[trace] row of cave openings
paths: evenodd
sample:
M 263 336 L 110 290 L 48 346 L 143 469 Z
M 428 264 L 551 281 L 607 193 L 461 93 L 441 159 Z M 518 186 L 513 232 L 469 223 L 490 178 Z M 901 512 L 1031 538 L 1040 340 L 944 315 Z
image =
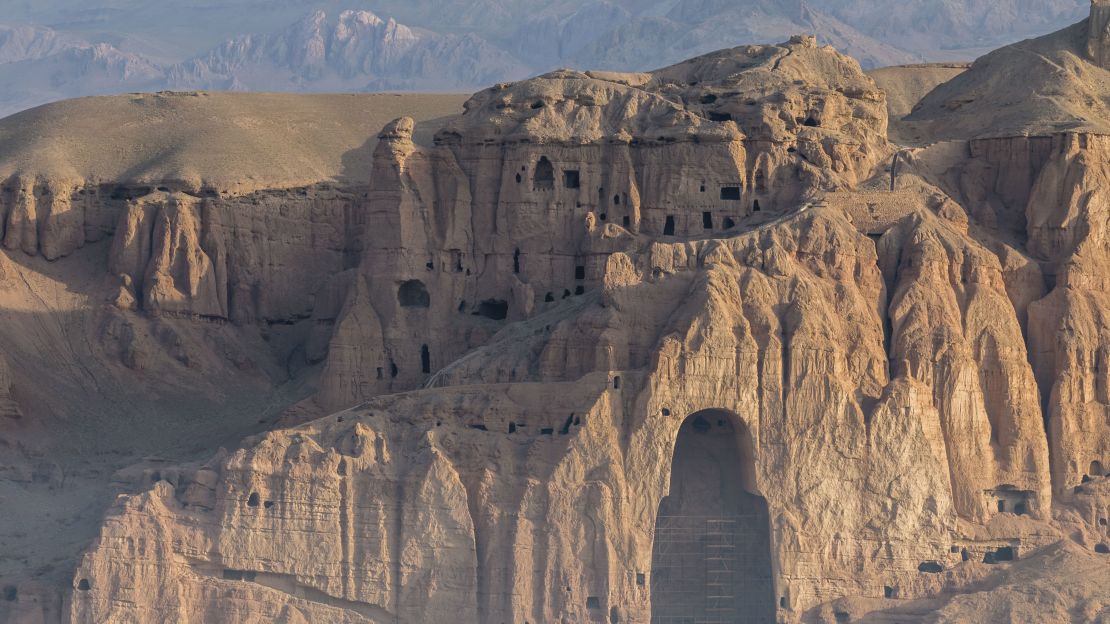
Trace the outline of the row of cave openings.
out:
M 723 111 L 719 110 L 706 110 L 705 113 L 706 118 L 715 122 L 725 122 L 734 121 L 733 115 L 727 111 Z M 805 117 L 795 117 L 794 121 L 799 126 L 814 128 L 822 126 L 820 122 L 817 118 L 815 114 L 810 114 Z M 719 95 L 712 93 L 703 94 L 698 101 L 703 105 L 713 105 L 717 103 L 719 99 Z M 748 99 L 743 104 L 748 107 L 755 107 L 759 103 L 754 99 Z M 690 86 L 696 86 L 697 82 L 690 82 Z
M 537 163 L 533 172 L 532 183 L 533 190 L 538 192 L 551 191 L 555 189 L 556 176 L 554 164 L 545 156 L 541 156 Z M 740 183 L 720 185 L 720 200 L 724 202 L 738 202 L 742 200 L 744 186 Z M 581 189 L 581 177 L 580 170 L 562 170 L 563 186 L 568 189 Z M 753 177 L 754 189 L 757 194 L 765 194 L 768 190 L 766 175 L 762 169 L 757 169 Z M 667 215 L 663 230 L 663 236 L 675 236 L 675 216 Z M 627 193 L 617 193 L 612 196 L 612 205 L 616 207 L 629 204 Z M 702 215 L 703 229 L 714 230 L 713 213 L 706 210 Z M 604 187 L 598 187 L 598 207 L 601 208 L 610 202 Z M 727 215 L 722 222 L 723 229 L 727 230 L 735 227 L 735 220 Z M 762 208 L 759 199 L 753 199 L 751 212 L 761 212 Z M 632 226 L 631 215 L 624 215 L 621 224 L 627 229 Z M 602 210 L 598 216 L 599 220 L 608 221 L 608 213 Z M 701 193 L 707 193 L 706 181 L 702 181 L 699 188 Z M 523 182 L 522 173 L 517 173 L 515 177 L 518 184 Z M 528 167 L 524 166 L 521 172 L 526 172 Z
M 427 344 L 422 344 L 419 352 L 419 356 L 422 374 L 427 375 L 432 372 L 431 352 Z M 399 376 L 400 370 L 395 361 L 391 357 L 388 366 L 390 379 L 394 379 Z M 386 367 L 376 367 L 376 379 L 380 381 L 385 379 Z
M 401 283 L 398 289 L 397 299 L 401 308 L 428 309 L 431 305 L 431 296 L 425 284 L 419 280 L 408 280 Z M 493 320 L 505 320 L 508 315 L 508 302 L 496 299 L 488 299 L 479 303 L 472 314 L 476 316 L 481 316 Z M 466 310 L 466 302 L 462 301 L 457 309 L 461 312 Z
M 582 420 L 580 416 L 575 413 L 571 413 L 566 419 L 558 430 L 558 434 L 562 436 L 569 435 L 574 427 L 578 427 L 582 425 Z M 528 428 L 528 424 L 510 421 L 507 426 L 507 433 L 511 435 L 516 434 L 522 429 Z M 543 427 L 539 429 L 539 435 L 544 436 L 554 436 L 557 428 L 553 427 Z M 611 383 L 613 390 L 621 390 L 621 376 L 617 375 L 612 377 Z M 469 424 L 469 428 L 481 431 L 489 431 L 489 427 L 482 423 Z M 437 422 L 437 427 L 441 425 L 441 422 Z
M 419 280 L 406 280 L 399 286 L 397 295 L 398 303 L 402 308 L 428 309 L 431 305 L 431 296 L 425 284 Z M 488 299 L 479 303 L 472 313 L 476 316 L 480 316 L 493 320 L 505 320 L 508 315 L 508 302 L 498 299 Z M 566 299 L 572 296 L 579 296 L 585 294 L 587 288 L 581 282 L 586 281 L 586 267 L 578 264 L 575 268 L 574 280 L 579 283 L 574 286 L 573 294 L 569 288 L 563 290 L 562 298 Z M 521 250 L 515 249 L 513 255 L 513 274 L 521 274 Z M 543 299 L 549 304 L 557 299 L 555 291 L 548 291 Z M 458 312 L 465 312 L 467 308 L 467 301 L 461 301 L 458 307 Z

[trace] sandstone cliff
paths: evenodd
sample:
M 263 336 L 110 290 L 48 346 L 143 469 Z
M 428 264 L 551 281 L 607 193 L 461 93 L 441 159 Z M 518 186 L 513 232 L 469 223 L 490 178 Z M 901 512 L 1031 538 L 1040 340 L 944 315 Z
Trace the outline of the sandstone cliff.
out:
M 1085 26 L 993 54 L 930 94 L 911 116 L 931 114 L 924 148 L 890 142 L 886 94 L 849 58 L 808 38 L 721 51 L 650 73 L 558 71 L 481 91 L 429 136 L 417 120 L 397 114 L 364 148 L 366 185 L 335 179 L 300 192 L 257 187 L 241 193 L 160 184 L 120 200 L 100 241 L 68 249 L 64 233 L 98 213 L 73 184 L 20 173 L 11 187 L 0 285 L 18 305 L 80 309 L 95 292 L 105 335 L 74 349 L 104 366 L 82 374 L 88 396 L 136 396 L 116 385 L 139 376 L 242 398 L 188 454 L 164 443 L 163 454 L 113 466 L 114 503 L 80 543 L 83 553 L 59 595 L 11 572 L 11 614 L 69 621 L 662 622 L 693 616 L 728 622 L 965 621 L 981 617 L 1019 621 L 1098 621 L 1109 617 L 1107 355 L 1104 137 L 1063 117 L 1014 114 L 1015 135 L 966 130 L 966 110 L 929 108 L 939 93 L 961 89 L 970 74 L 997 83 L 1015 56 L 1071 38 Z M 30 492 L 65 491 L 71 465 L 38 464 L 24 423 L 7 481 Z M 21 422 L 46 418 L 33 369 L 0 375 Z M 77 329 L 33 334 L 65 362 L 88 363 L 62 350 Z M 92 254 L 73 290 L 60 289 L 59 267 Z M 35 344 L 1 333 L 10 361 L 27 359 Z M 76 384 L 63 369 L 46 376 L 73 397 Z M 159 381 L 147 391 L 163 401 L 181 396 Z

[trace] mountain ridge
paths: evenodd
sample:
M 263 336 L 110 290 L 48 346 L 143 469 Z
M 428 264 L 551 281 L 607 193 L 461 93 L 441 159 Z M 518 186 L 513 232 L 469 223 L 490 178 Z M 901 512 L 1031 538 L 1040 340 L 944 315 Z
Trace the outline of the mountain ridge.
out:
M 60 21 L 61 13 L 44 8 L 14 10 L 11 16 L 32 23 L 35 17 L 55 26 L 10 26 L 0 29 L 0 83 L 7 87 L 0 100 L 0 115 L 64 97 L 165 89 L 281 90 L 315 92 L 333 90 L 471 90 L 500 81 L 514 80 L 564 66 L 606 70 L 651 70 L 703 52 L 768 38 L 785 38 L 803 31 L 817 34 L 820 40 L 857 57 L 866 68 L 926 61 L 969 60 L 993 45 L 1070 21 L 1082 8 L 1082 0 L 1053 0 L 1046 5 L 1027 0 L 957 3 L 947 0 L 916 0 L 900 10 L 886 10 L 872 0 L 794 0 L 789 3 L 746 0 L 740 3 L 704 0 L 656 1 L 646 4 L 600 0 L 508 4 L 490 0 L 480 4 L 464 2 L 406 3 L 384 0 L 371 12 L 330 1 L 279 4 L 236 32 L 235 19 L 210 30 L 227 34 L 219 41 L 176 59 L 168 58 L 150 34 L 158 14 L 150 5 L 122 13 L 130 0 L 98 8 L 95 2 L 80 12 L 89 23 Z M 204 7 L 187 3 L 162 9 L 176 15 L 233 16 L 234 7 L 262 8 L 242 0 L 228 0 Z M 125 59 L 136 71 L 122 76 L 104 61 L 107 55 Z M 107 44 L 91 61 L 74 51 Z M 352 45 L 337 53 L 326 52 L 342 41 Z M 187 40 L 204 41 L 214 35 L 207 33 Z M 314 46 L 327 53 L 312 58 Z

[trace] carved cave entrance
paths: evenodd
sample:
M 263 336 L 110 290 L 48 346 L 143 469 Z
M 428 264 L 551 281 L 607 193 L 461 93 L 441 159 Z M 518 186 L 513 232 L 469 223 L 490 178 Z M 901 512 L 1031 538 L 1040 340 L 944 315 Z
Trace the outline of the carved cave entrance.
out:
M 674 451 L 669 493 L 660 503 L 654 534 L 651 577 L 652 624 L 762 624 L 775 622 L 769 522 L 766 500 L 755 494 L 753 443 L 748 429 L 734 414 L 720 410 L 706 410 L 689 416 L 680 429 Z

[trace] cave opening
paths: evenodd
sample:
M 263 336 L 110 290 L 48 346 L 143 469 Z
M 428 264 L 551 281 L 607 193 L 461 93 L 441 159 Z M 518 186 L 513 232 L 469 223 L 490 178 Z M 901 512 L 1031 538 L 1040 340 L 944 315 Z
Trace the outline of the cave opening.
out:
M 774 622 L 777 601 L 773 585 L 768 506 L 765 500 L 755 492 L 754 444 L 749 431 L 736 415 L 723 410 L 707 410 L 690 415 L 680 428 L 674 450 L 669 492 L 660 502 L 654 533 L 650 582 L 652 621 Z
M 402 283 L 398 290 L 398 300 L 401 307 L 409 307 L 426 308 L 430 307 L 430 295 L 424 283 L 418 280 L 409 280 Z
M 567 189 L 576 189 L 580 188 L 580 172 L 577 170 L 564 170 L 564 184 Z
M 473 314 L 493 320 L 503 320 L 507 318 L 508 308 L 508 302 L 491 299 L 480 302 L 478 310 Z
M 538 191 L 541 190 L 553 190 L 555 178 L 554 173 L 554 168 L 551 162 L 546 156 L 542 156 L 537 163 L 534 173 L 533 180 L 533 189 Z
M 666 236 L 673 236 L 675 232 L 675 220 L 673 216 L 668 215 L 665 221 L 663 235 Z
M 738 185 L 721 186 L 720 199 L 726 201 L 739 201 L 741 198 L 741 187 Z

